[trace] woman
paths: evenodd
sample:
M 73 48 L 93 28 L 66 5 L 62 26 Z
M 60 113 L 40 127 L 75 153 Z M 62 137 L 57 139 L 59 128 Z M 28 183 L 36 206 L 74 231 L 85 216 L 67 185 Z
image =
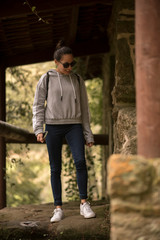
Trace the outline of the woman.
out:
M 46 140 L 49 157 L 51 173 L 51 183 L 54 199 L 55 210 L 53 216 L 50 221 L 53 222 L 59 222 L 64 216 L 62 208 L 61 187 L 61 164 L 62 160 L 61 157 L 62 143 L 64 136 L 67 142 L 70 147 L 76 167 L 77 177 L 77 181 L 81 200 L 80 207 L 80 214 L 84 216 L 84 218 L 90 218 L 95 217 L 95 214 L 87 201 L 87 173 L 84 148 L 84 137 L 86 142 L 87 146 L 91 147 L 94 142 L 93 135 L 90 128 L 89 118 L 88 101 L 84 82 L 80 76 L 78 76 L 72 72 L 72 68 L 75 64 L 75 63 L 72 51 L 69 47 L 64 46 L 63 42 L 61 40 L 57 45 L 54 55 L 54 59 L 56 66 L 56 70 L 51 70 L 48 72 L 49 76 L 49 82 L 47 79 L 47 74 L 42 75 L 37 85 L 33 107 L 33 128 L 39 142 L 44 143 L 43 126 L 45 122 L 47 134 Z M 45 106 L 46 95 L 47 97 L 47 105 Z

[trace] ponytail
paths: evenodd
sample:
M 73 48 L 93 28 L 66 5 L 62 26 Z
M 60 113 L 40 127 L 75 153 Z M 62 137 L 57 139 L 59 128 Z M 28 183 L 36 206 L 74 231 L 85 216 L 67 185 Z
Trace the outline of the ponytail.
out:
M 55 60 L 56 59 L 58 61 L 60 61 L 63 55 L 68 54 L 73 54 L 72 51 L 72 49 L 66 46 L 65 45 L 64 41 L 62 40 L 61 40 L 57 43 L 56 48 L 56 49 L 53 56 Z

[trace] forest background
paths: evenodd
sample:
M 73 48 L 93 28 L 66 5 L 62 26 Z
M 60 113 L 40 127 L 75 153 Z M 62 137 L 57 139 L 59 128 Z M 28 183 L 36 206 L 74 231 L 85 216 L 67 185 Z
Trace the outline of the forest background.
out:
M 31 144 L 27 145 L 23 144 L 7 144 L 7 160 L 6 169 L 7 191 L 7 206 L 17 206 L 25 204 L 36 204 L 53 202 L 50 180 L 50 172 L 46 144 Z M 6 121 L 19 127 L 24 128 L 32 132 L 32 108 L 36 86 L 41 75 L 51 69 L 55 68 L 54 61 L 10 68 L 6 69 L 6 101 L 7 111 Z M 89 178 L 88 183 L 89 200 L 98 200 L 102 198 L 102 146 L 94 146 L 91 148 L 86 147 L 86 158 Z M 90 112 L 91 114 L 91 127 L 94 134 L 98 134 L 102 133 L 102 93 L 103 81 L 99 78 L 85 80 L 88 95 Z M 67 145 L 63 145 L 62 154 L 63 158 L 62 173 L 62 195 L 63 201 L 69 201 L 78 200 L 79 198 L 76 179 L 76 172 L 71 153 Z M 77 72 L 77 66 L 72 70 L 78 73 L 83 77 L 83 65 L 79 72 Z M 79 64 L 81 59 L 76 59 Z

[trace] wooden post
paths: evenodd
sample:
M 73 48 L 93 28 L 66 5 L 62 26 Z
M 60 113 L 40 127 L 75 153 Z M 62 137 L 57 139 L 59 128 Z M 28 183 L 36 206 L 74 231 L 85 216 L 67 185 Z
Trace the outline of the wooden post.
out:
M 5 178 L 6 158 L 6 146 L 5 139 L 2 137 L 0 137 L 0 209 L 4 208 L 6 205 L 6 182 Z M 4 66 L 0 66 L 0 120 L 5 121 L 6 119 L 6 110 L 5 103 L 6 105 L 5 96 L 6 96 L 5 91 L 5 68 Z
M 159 0 L 136 0 L 136 87 L 137 115 L 138 149 L 138 154 L 150 158 L 150 157 L 155 158 L 160 157 L 160 78 L 159 80 L 160 72 L 160 8 L 160 4 Z

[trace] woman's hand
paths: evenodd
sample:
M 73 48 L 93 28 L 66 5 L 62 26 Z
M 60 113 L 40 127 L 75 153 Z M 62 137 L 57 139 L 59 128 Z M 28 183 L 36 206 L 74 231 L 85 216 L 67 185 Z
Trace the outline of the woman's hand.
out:
M 37 141 L 43 143 L 45 142 L 43 141 L 45 141 L 43 137 L 43 133 L 39 133 L 37 136 Z
M 89 147 L 92 147 L 94 143 L 92 142 L 85 144 Z

